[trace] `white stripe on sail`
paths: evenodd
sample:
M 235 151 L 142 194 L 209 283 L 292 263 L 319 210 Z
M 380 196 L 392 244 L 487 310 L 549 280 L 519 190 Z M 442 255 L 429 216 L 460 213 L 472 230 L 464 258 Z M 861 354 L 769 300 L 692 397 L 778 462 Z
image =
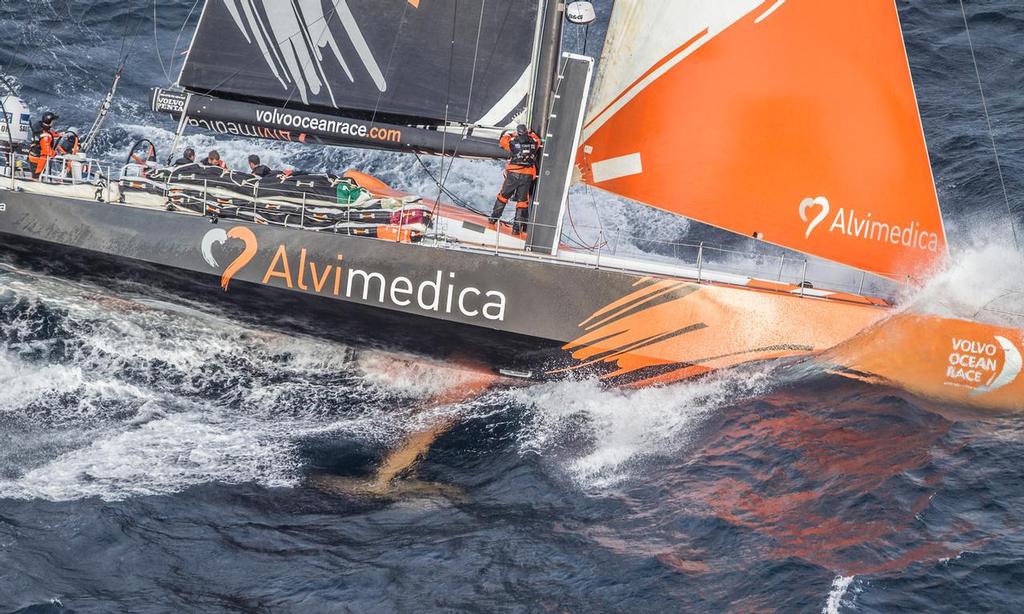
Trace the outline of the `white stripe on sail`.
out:
M 510 115 L 529 93 L 529 83 L 533 65 L 529 65 L 524 71 L 520 77 L 510 90 L 482 117 L 475 124 L 485 126 L 497 126 L 500 121 Z
M 764 20 L 784 4 L 786 0 L 777 0 L 770 8 L 755 19 L 755 24 L 760 23 Z
M 598 184 L 603 182 L 643 173 L 643 169 L 641 156 L 640 152 L 613 158 L 591 164 L 594 182 Z
M 584 141 L 588 139 L 614 115 L 659 78 L 716 36 L 763 5 L 765 0 L 738 0 L 726 3 L 716 0 L 691 0 L 687 2 L 652 3 L 639 0 L 617 0 L 613 10 L 612 22 L 602 57 L 602 64 L 591 109 L 598 114 L 589 118 L 584 131 Z M 663 60 L 663 64 L 639 81 L 642 75 Z M 681 45 L 703 33 L 705 33 L 681 50 Z M 674 24 L 670 29 L 658 26 L 667 23 Z
M 372 53 L 352 13 L 345 0 L 341 0 L 337 5 L 338 13 L 352 43 L 363 62 L 365 67 L 373 79 L 379 91 L 384 93 L 387 89 L 387 84 L 385 78 Z
M 329 47 L 350 81 L 355 82 L 355 78 L 330 27 L 331 21 L 324 13 L 320 0 L 298 0 L 298 4 L 280 2 L 276 0 L 223 0 L 237 27 L 250 44 L 255 40 L 267 65 L 283 87 L 287 88 L 289 83 L 294 83 L 303 102 L 308 105 L 310 94 L 317 95 L 325 88 L 335 108 L 337 104 L 325 72 L 323 48 Z M 366 70 L 380 91 L 387 91 L 386 80 L 345 0 L 338 0 L 336 6 L 339 18 Z M 261 17 L 255 9 L 258 2 L 267 17 Z

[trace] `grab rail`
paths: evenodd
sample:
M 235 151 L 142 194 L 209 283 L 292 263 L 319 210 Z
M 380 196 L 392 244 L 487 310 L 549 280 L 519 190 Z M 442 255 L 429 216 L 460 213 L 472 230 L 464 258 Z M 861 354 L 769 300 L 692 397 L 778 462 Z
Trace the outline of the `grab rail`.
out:
M 794 288 L 793 292 L 801 296 L 826 296 L 835 293 L 863 296 L 865 292 L 891 302 L 900 293 L 901 285 L 895 278 L 856 269 L 827 261 L 800 256 L 763 242 L 752 242 L 747 249 L 723 247 L 719 244 L 697 241 L 666 240 L 640 236 L 603 227 L 590 227 L 576 223 L 575 228 L 579 234 L 589 233 L 593 240 L 591 245 L 566 246 L 568 237 L 563 234 L 563 243 L 557 257 L 528 251 L 524 241 L 525 233 L 517 237 L 509 233 L 488 229 L 485 242 L 462 244 L 447 243 L 450 247 L 473 250 L 475 245 L 491 253 L 540 260 L 575 263 L 598 269 L 661 274 L 691 278 L 700 283 L 723 282 L 728 283 L 749 280 L 763 281 L 767 290 L 773 283 Z M 542 225 L 526 221 L 519 223 L 524 228 Z M 625 245 L 633 245 L 627 252 Z
M 435 223 L 421 243 L 444 249 L 469 250 L 485 250 L 493 254 L 610 270 L 671 275 L 693 279 L 699 283 L 740 283 L 741 279 L 768 280 L 796 288 L 794 292 L 802 296 L 823 296 L 836 291 L 861 296 L 866 292 L 890 300 L 899 294 L 900 285 L 891 278 L 820 260 L 803 257 L 759 241 L 749 243 L 747 249 L 724 247 L 720 244 L 702 241 L 666 240 L 603 227 L 574 224 L 575 239 L 564 234 L 562 252 L 558 257 L 527 251 L 524 234 L 516 236 L 489 226 L 479 241 L 459 241 L 451 236 L 448 228 L 435 216 Z M 97 186 L 105 197 L 96 199 L 112 202 L 110 195 L 111 185 L 109 167 L 89 158 L 58 156 L 48 161 L 46 171 L 36 180 L 53 184 L 85 184 Z M 6 169 L 0 176 L 10 176 L 14 186 L 17 179 L 32 180 L 30 163 L 25 155 L 8 152 L 2 159 Z M 145 179 L 148 165 L 128 164 L 120 168 L 120 180 Z M 209 200 L 211 187 L 204 178 L 202 189 L 202 214 L 210 215 Z M 299 228 L 307 229 L 308 203 L 304 192 L 302 196 Z M 399 215 L 397 240 L 401 242 L 407 217 Z M 166 181 L 158 188 L 165 198 L 170 198 L 170 185 Z M 253 193 L 253 215 L 259 216 L 257 186 Z M 553 227 L 523 220 L 521 228 Z M 69 164 L 80 164 L 84 173 L 77 175 Z M 564 245 L 572 242 L 578 243 L 575 247 Z
M 36 177 L 34 173 L 37 164 L 33 162 L 28 154 L 8 151 L 3 157 L 4 165 L 2 176 L 11 178 L 11 190 L 19 190 L 17 180 L 22 180 L 54 185 L 86 185 L 98 187 L 97 199 L 110 202 L 110 189 L 111 165 L 102 163 L 97 159 L 88 157 L 83 154 L 59 155 L 47 158 L 42 172 Z

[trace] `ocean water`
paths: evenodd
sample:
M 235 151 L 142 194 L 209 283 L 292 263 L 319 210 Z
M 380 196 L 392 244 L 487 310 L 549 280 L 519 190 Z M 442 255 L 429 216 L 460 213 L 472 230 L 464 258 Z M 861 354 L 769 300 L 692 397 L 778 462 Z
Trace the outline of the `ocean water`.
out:
M 0 612 L 375 612 L 404 611 L 623 612 L 768 612 L 1019 611 L 1024 590 L 1024 419 L 979 414 L 824 375 L 757 367 L 663 388 L 635 391 L 608 390 L 589 380 L 497 388 L 476 396 L 477 375 L 391 351 L 321 339 L 102 270 L 70 268 L 44 254 L 0 254 Z M 918 309 L 993 319 L 1024 311 L 1024 269 L 1012 244 L 1012 224 L 1023 229 L 1024 145 L 1024 7 L 1010 0 L 965 3 L 1010 204 L 1003 195 L 958 1 L 898 1 L 935 172 L 954 250 L 954 264 L 913 300 Z M 147 111 L 147 89 L 172 81 L 189 37 L 193 1 L 159 2 L 0 0 L 0 67 L 35 109 L 58 109 L 66 126 L 87 127 L 123 49 L 132 57 L 100 145 L 100 154 L 114 163 L 139 136 L 167 149 L 174 126 Z M 254 149 L 272 164 L 319 169 L 361 168 L 407 190 L 431 195 L 436 188 L 413 157 L 227 140 L 191 133 L 186 142 L 200 151 L 216 146 L 235 167 Z M 627 229 L 624 249 L 658 254 L 658 240 L 722 240 L 707 228 L 579 188 L 571 201 L 581 243 L 594 240 L 597 227 Z M 373 474 L 410 435 L 434 431 L 438 439 L 390 493 L 370 489 Z M 491 200 L 501 172 L 495 163 L 459 161 L 447 187 L 482 207 Z M 570 29 L 566 41 L 582 51 L 584 32 Z M 585 42 L 590 52 L 600 43 L 600 25 Z

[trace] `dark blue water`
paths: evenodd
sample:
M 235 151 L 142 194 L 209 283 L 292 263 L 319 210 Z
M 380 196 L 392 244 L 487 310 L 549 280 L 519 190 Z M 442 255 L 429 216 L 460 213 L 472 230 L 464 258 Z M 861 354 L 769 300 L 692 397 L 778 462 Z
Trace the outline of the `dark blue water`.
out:
M 460 388 L 469 376 L 451 367 L 351 344 L 324 341 L 274 324 L 106 269 L 82 270 L 40 254 L 0 255 L 0 612 L 322 612 L 326 611 L 755 612 L 1018 611 L 1024 595 L 1024 419 L 976 414 L 832 377 L 758 368 L 665 388 L 632 392 L 605 390 L 591 381 L 495 389 L 477 399 L 423 408 L 423 398 Z M 193 2 L 160 2 L 142 2 L 0 0 L 0 66 L 34 108 L 56 108 L 68 125 L 87 126 L 123 48 L 133 52 L 116 106 L 99 147 L 107 159 L 122 158 L 133 139 L 148 135 L 165 148 L 174 126 L 146 111 L 147 87 L 166 84 L 180 65 L 174 45 Z M 899 2 L 940 194 L 959 262 L 925 298 L 935 307 L 959 304 L 958 279 L 993 284 L 1015 272 L 1001 246 L 1011 230 L 957 1 Z M 1024 7 L 1010 0 L 992 0 L 967 6 L 1012 209 L 1020 211 L 1024 163 Z M 192 133 L 189 145 L 219 148 L 236 167 L 253 148 L 276 164 L 335 169 L 356 165 L 410 190 L 430 187 L 414 160 L 395 155 L 222 141 Z M 385 456 L 410 433 L 438 424 L 451 426 L 385 496 L 367 495 L 364 485 Z M 630 226 L 637 234 L 702 232 L 641 208 L 602 201 L 604 222 Z M 499 174 L 492 164 L 459 163 L 451 181 L 460 194 L 487 201 Z M 188 27 L 176 47 L 187 46 Z

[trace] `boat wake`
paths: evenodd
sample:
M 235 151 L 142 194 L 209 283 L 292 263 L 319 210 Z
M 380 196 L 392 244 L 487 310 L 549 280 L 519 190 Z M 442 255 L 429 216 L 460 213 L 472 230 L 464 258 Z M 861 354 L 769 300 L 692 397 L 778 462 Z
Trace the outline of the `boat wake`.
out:
M 717 409 L 746 398 L 755 397 L 768 391 L 771 385 L 770 368 L 763 367 L 716 374 L 702 379 L 665 386 L 636 390 L 609 389 L 594 381 L 564 381 L 508 392 L 515 402 L 531 409 L 531 420 L 519 434 L 519 447 L 524 454 L 534 454 L 556 463 L 578 487 L 584 490 L 601 490 L 616 486 L 640 474 L 646 462 L 659 457 L 678 456 L 691 444 Z
M 116 293 L 97 286 L 8 271 L 0 272 L 5 290 L 0 295 L 0 416 L 2 430 L 0 496 L 61 500 L 97 496 L 107 499 L 173 492 L 200 482 L 254 482 L 267 486 L 293 486 L 303 479 L 298 442 L 319 437 L 354 437 L 380 448 L 398 440 L 421 419 L 408 416 L 421 397 L 459 383 L 458 370 L 416 368 L 414 360 L 301 336 L 246 327 L 210 311 L 121 288 Z
M 64 500 L 94 497 L 111 500 L 175 492 L 203 482 L 254 483 L 269 487 L 293 487 L 305 481 L 309 462 L 304 452 L 311 441 L 348 441 L 381 457 L 412 434 L 461 421 L 514 421 L 518 454 L 541 457 L 546 465 L 584 489 L 608 488 L 636 474 L 646 459 L 682 451 L 716 408 L 738 398 L 755 396 L 768 387 L 767 371 L 749 370 L 666 387 L 634 391 L 611 390 L 594 381 L 569 381 L 523 386 L 499 386 L 474 399 L 452 396 L 479 381 L 479 372 L 454 365 L 241 324 L 209 307 L 126 282 L 111 282 L 114 287 L 7 269 L 0 269 L 4 289 L 0 294 L 0 459 L 0 497 Z

